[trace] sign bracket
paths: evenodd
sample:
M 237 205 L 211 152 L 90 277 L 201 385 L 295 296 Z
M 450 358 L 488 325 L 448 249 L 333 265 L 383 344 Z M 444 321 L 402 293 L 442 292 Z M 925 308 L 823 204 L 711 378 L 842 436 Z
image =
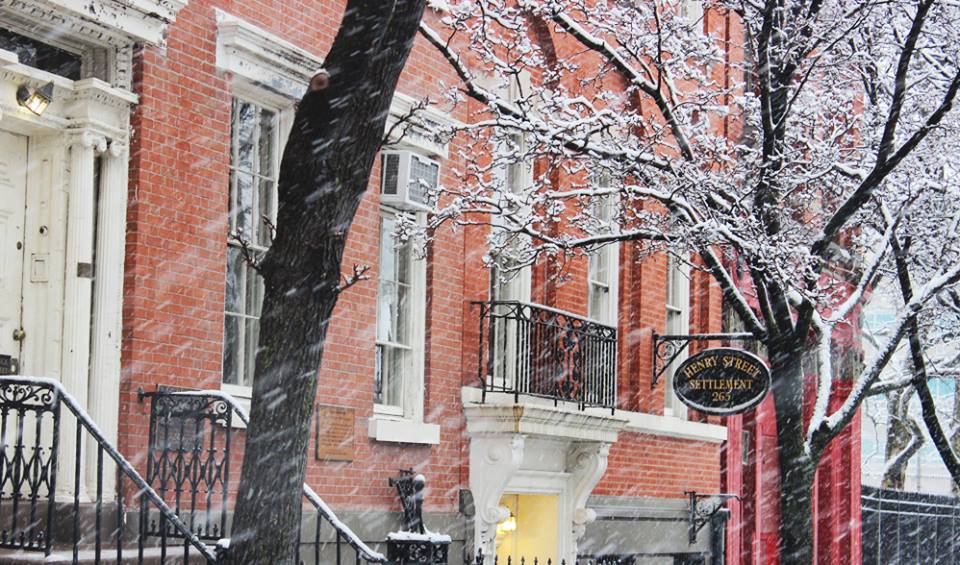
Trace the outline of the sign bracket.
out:
M 696 543 L 698 533 L 717 513 L 723 510 L 726 500 L 731 499 L 741 500 L 739 496 L 735 494 L 722 493 L 712 494 L 700 494 L 695 491 L 685 491 L 689 501 L 688 516 L 688 542 L 691 546 Z
M 659 379 L 687 348 L 692 341 L 753 341 L 757 339 L 752 333 L 712 333 L 681 335 L 661 335 L 653 333 L 653 377 L 651 383 L 651 390 L 655 388 Z

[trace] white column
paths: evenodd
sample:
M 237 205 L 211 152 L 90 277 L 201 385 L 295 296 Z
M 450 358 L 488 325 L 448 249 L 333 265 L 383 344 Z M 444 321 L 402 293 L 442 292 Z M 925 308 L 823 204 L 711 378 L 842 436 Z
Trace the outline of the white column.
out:
M 86 131 L 77 134 L 70 142 L 70 161 L 65 273 L 62 361 L 62 382 L 67 391 L 75 397 L 80 406 L 87 407 L 91 307 L 94 218 L 94 180 L 95 152 L 106 150 L 106 139 Z M 60 444 L 61 448 L 59 463 L 62 475 L 67 479 L 58 482 L 58 490 L 61 494 L 72 493 L 74 486 L 73 478 L 77 453 L 75 420 L 69 415 L 61 420 Z M 81 480 L 81 493 L 85 483 Z
M 88 411 L 112 445 L 117 445 L 119 409 L 119 394 L 121 363 L 121 331 L 123 272 L 125 250 L 127 186 L 128 170 L 127 145 L 114 139 L 102 157 L 100 176 L 100 194 L 96 229 L 97 236 L 95 274 L 93 289 L 93 324 L 91 338 L 91 354 L 88 388 L 90 401 Z M 97 446 L 91 442 L 86 447 L 86 476 L 87 492 L 93 497 L 96 493 Z M 102 475 L 105 501 L 114 499 L 115 468 L 110 459 L 105 457 Z

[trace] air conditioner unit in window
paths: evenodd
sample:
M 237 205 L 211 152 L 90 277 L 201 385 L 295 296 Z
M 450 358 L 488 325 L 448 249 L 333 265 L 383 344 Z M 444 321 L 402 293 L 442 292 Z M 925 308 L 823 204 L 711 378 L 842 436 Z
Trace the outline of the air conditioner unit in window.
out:
M 383 151 L 381 166 L 381 191 L 380 200 L 382 204 L 406 210 L 427 211 L 431 209 L 431 198 L 430 193 L 439 187 L 439 163 L 410 151 Z

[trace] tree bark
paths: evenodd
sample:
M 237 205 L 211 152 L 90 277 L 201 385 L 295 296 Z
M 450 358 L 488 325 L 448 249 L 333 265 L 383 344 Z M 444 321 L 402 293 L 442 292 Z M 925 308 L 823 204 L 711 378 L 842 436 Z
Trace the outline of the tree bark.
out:
M 365 190 L 380 145 L 396 84 L 413 44 L 424 7 L 424 0 L 349 0 L 341 26 L 324 63 L 330 80 L 310 89 L 299 104 L 280 168 L 278 219 L 275 239 L 259 268 L 265 284 L 250 420 L 229 549 L 224 563 L 240 565 L 294 565 L 297 561 L 297 546 L 310 424 L 328 324 L 340 291 L 341 262 L 348 232 Z
M 805 449 L 803 408 L 804 404 L 802 354 L 802 338 L 792 335 L 769 339 L 767 343 L 771 365 L 772 387 L 776 411 L 780 488 L 779 554 L 781 565 L 811 565 L 813 556 L 813 540 L 812 489 L 816 462 Z
M 884 488 L 903 490 L 906 482 L 906 472 L 909 461 L 922 446 L 922 434 L 911 419 L 909 412 L 909 406 L 910 400 L 913 395 L 913 389 L 901 389 L 890 393 L 887 397 L 889 420 L 887 431 L 885 454 L 885 459 L 887 463 L 882 482 Z

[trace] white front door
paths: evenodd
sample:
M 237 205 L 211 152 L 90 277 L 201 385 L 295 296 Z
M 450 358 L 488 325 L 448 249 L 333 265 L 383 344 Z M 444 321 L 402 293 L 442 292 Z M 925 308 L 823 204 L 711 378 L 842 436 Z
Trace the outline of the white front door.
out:
M 28 138 L 0 130 L 0 374 L 17 373 L 23 336 L 21 326 L 22 300 L 22 282 L 27 164 Z

